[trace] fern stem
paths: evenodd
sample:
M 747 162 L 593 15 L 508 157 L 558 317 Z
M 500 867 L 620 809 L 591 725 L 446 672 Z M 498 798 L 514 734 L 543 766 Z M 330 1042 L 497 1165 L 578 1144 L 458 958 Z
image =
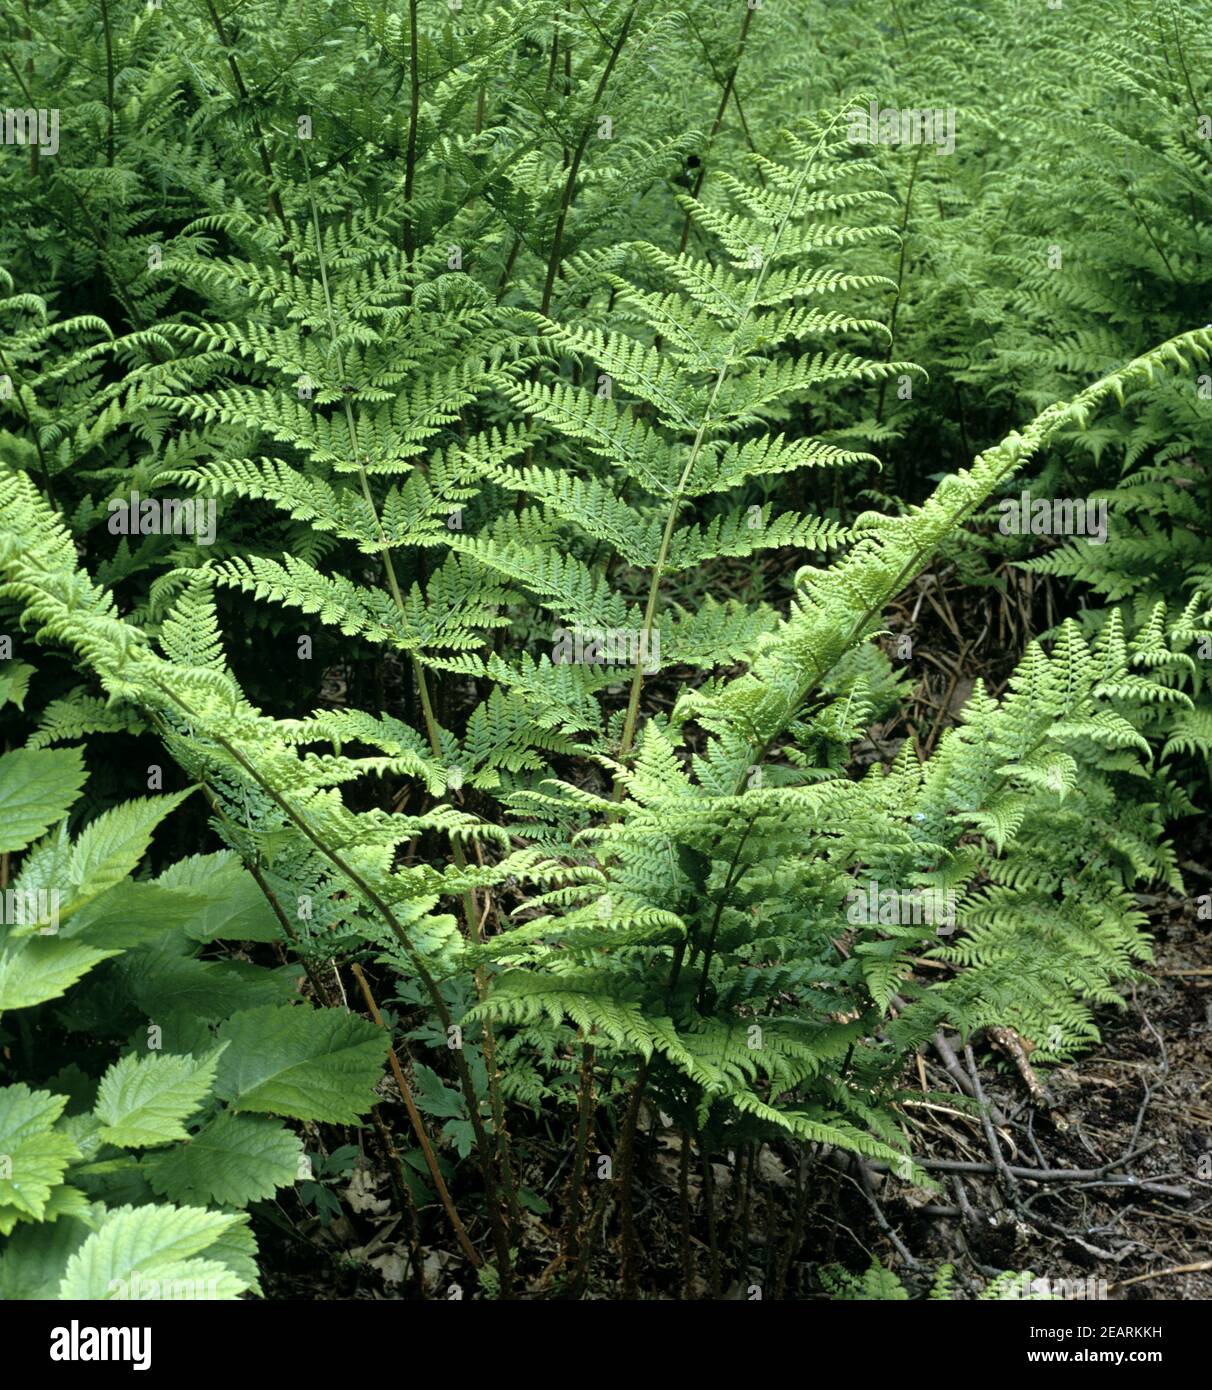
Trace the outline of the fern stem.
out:
M 382 1116 L 381 1107 L 376 1104 L 371 1112 L 379 1139 L 392 1170 L 399 1195 L 400 1204 L 408 1216 L 409 1230 L 409 1251 L 408 1272 L 412 1277 L 414 1289 L 422 1301 L 426 1296 L 423 1263 L 420 1241 L 420 1223 L 419 1216 L 400 1154 L 392 1139 L 390 1131 Z
M 721 1296 L 721 1269 L 717 1225 L 713 1172 L 707 1148 L 700 1130 L 697 1137 L 699 1142 L 704 1204 L 707 1218 L 709 1253 L 710 1297 L 718 1300 Z
M 114 107 L 115 85 L 114 59 L 108 0 L 100 0 L 100 7 L 106 58 L 107 156 L 107 167 L 113 168 L 115 158 L 115 122 Z
M 792 1222 L 785 1243 L 776 1263 L 776 1279 L 774 1293 L 776 1299 L 781 1300 L 785 1297 L 788 1278 L 795 1254 L 802 1243 L 809 1193 L 809 1188 L 804 1170 L 804 1159 L 802 1153 L 797 1153 L 795 1171 L 795 1199 Z
M 885 361 L 891 362 L 894 352 L 898 311 L 900 306 L 906 262 L 906 233 L 911 210 L 914 188 L 920 162 L 925 146 L 919 144 L 911 166 L 899 232 L 900 241 L 895 290 L 889 321 L 889 337 L 885 352 Z M 877 402 L 876 417 L 877 423 L 882 423 L 887 380 L 886 376 L 881 378 Z
M 682 1282 L 682 1296 L 685 1301 L 691 1298 L 693 1286 L 693 1261 L 690 1232 L 689 1174 L 690 1158 L 690 1137 L 684 1130 L 681 1135 L 681 1148 L 679 1158 L 679 1220 Z
M 424 1127 L 402 1074 L 394 1049 L 389 1042 L 389 1056 L 396 1079 L 427 1162 L 456 1234 L 474 1266 L 478 1268 L 484 1262 L 471 1244 L 454 1208 L 433 1155 Z M 298 939 L 283 909 L 255 863 L 245 859 L 245 865 L 249 869 L 287 936 L 298 949 Z M 385 1026 L 360 967 L 355 962 L 351 967 L 362 990 L 375 1023 L 381 1027 Z M 299 957 L 318 997 L 326 1003 L 331 1002 L 328 990 L 315 975 L 309 963 L 300 951 Z M 203 792 L 219 816 L 229 820 L 208 784 L 202 782 Z M 158 713 L 151 710 L 153 721 L 165 732 L 166 727 Z M 440 999 L 435 999 L 431 989 L 431 999 L 441 1018 Z M 428 987 L 431 983 L 422 966 L 418 972 Z M 264 789 L 274 795 L 266 783 L 261 783 Z M 448 1014 L 445 1026 L 450 1027 Z
M 257 141 L 262 171 L 268 183 L 268 206 L 288 237 L 290 229 L 280 198 L 275 185 L 273 168 L 263 130 L 259 119 L 254 108 L 251 112 L 251 120 Z M 204 0 L 207 10 L 220 43 L 226 51 L 229 66 L 240 100 L 246 105 L 250 105 L 250 95 L 222 21 L 215 8 L 213 0 Z
M 1195 119 L 1199 121 L 1202 111 L 1201 104 L 1195 93 L 1186 59 L 1178 24 L 1178 17 L 1172 0 L 1167 1 L 1174 33 L 1176 52 Z
M 579 1254 L 579 1239 L 581 1192 L 594 1111 L 594 1046 L 583 1036 L 581 1045 L 582 1057 L 578 1090 L 577 1124 L 574 1157 L 569 1187 L 564 1238 L 564 1255 L 568 1261 L 577 1261 Z
M 566 221 L 573 198 L 575 184 L 596 116 L 596 110 L 624 46 L 640 0 L 634 0 L 612 48 L 592 99 L 589 116 L 584 126 L 564 183 L 555 230 L 547 267 L 540 312 L 546 317 L 550 307 L 554 283 L 562 259 L 563 239 Z
M 1120 177 L 1128 203 L 1154 249 L 1165 267 L 1168 274 L 1176 286 L 1180 283 L 1170 262 L 1164 250 L 1155 237 L 1151 226 L 1140 210 L 1136 200 L 1132 195 L 1130 183 L 1127 179 Z
M 768 254 L 764 255 L 747 302 L 722 354 L 723 359 L 672 499 L 650 581 L 641 636 L 617 758 L 620 762 L 628 755 L 635 733 L 644 674 L 644 653 L 648 652 L 661 583 L 674 531 L 686 488 L 703 446 L 708 428 L 712 423 L 715 406 L 731 365 L 731 350 L 754 309 L 768 270 L 773 261 L 815 158 L 842 117 L 836 115 L 822 134 L 812 155 L 805 162 L 789 198 L 787 208 L 778 224 Z M 621 798 L 621 784 L 616 784 L 616 796 Z
M 355 962 L 349 966 L 358 984 L 369 1012 L 375 1024 L 387 1034 L 389 1039 L 388 1054 L 392 1071 L 407 1110 L 409 1119 L 443 1207 L 457 1241 L 471 1263 L 477 1269 L 483 1265 L 483 1258 L 472 1244 L 452 1199 L 438 1164 L 436 1156 L 396 1052 L 372 991 L 359 964 Z
M 697 202 L 707 173 L 706 157 L 710 152 L 721 129 L 739 68 L 744 54 L 749 28 L 755 11 L 746 3 L 733 63 L 724 82 L 722 96 L 710 131 L 706 148 L 690 196 Z M 691 229 L 691 215 L 687 211 L 679 242 L 679 253 L 685 253 Z
M 637 1247 L 632 1196 L 632 1178 L 635 1144 L 640 1109 L 650 1070 L 650 1056 L 643 1056 L 632 1086 L 619 1142 L 618 1186 L 621 1236 L 621 1282 L 623 1298 L 634 1299 L 636 1295 L 636 1277 Z
M 412 205 L 416 160 L 420 97 L 418 50 L 417 0 L 409 0 L 409 37 L 410 45 L 409 68 L 409 125 L 406 150 L 405 167 L 404 197 L 408 209 L 404 232 L 404 241 L 406 258 L 411 266 L 415 249 L 415 226 Z
M 453 1026 L 453 1020 L 437 983 L 391 908 L 365 877 L 323 839 L 235 745 L 221 733 L 211 729 L 210 736 L 274 803 L 316 849 L 325 858 L 363 895 L 393 933 L 426 991 L 443 1028 L 449 1033 Z M 492 1221 L 503 1293 L 507 1293 L 511 1280 L 508 1238 L 497 1205 L 496 1179 L 490 1155 L 492 1151 L 479 1109 L 479 1102 L 470 1070 L 460 1048 L 452 1049 L 452 1058 L 473 1130 Z M 191 720 L 201 724 L 200 717 L 183 698 L 155 677 L 150 677 L 150 682 L 166 700 L 175 705 Z
M 521 1227 L 521 1215 L 513 1169 L 510 1138 L 501 1088 L 501 1072 L 497 1055 L 495 1034 L 490 1016 L 486 1014 L 482 1021 L 484 1061 L 495 1135 L 497 1142 L 497 1154 L 506 1203 L 513 1230 Z M 487 901 L 483 918 L 476 916 L 474 892 L 468 888 L 464 895 L 465 913 L 470 907 L 473 926 L 473 941 L 480 946 L 485 940 L 483 927 L 492 903 L 491 892 L 486 890 Z M 478 1000 L 482 1002 L 489 993 L 487 972 L 481 963 L 475 967 L 474 976 Z M 452 836 L 452 846 L 456 844 Z
M 22 7 L 25 23 L 21 30 L 21 37 L 28 43 L 32 42 L 33 32 L 30 23 L 30 0 L 22 0 Z M 30 176 L 36 178 L 39 168 L 40 147 L 38 141 L 31 141 L 29 146 L 30 158 Z M 26 72 L 32 80 L 34 73 L 34 60 L 31 52 L 26 63 Z M 28 88 L 21 78 L 11 59 L 6 53 L 5 58 L 25 89 L 28 98 Z
M 490 1102 L 494 1118 L 495 1150 L 509 1215 L 515 1228 L 521 1222 L 512 1170 L 491 1025 L 486 1022 L 484 1035 Z M 388 541 L 370 486 L 361 452 L 356 421 L 348 393 L 342 395 L 348 434 L 364 501 L 378 533 L 385 576 L 394 606 L 403 616 L 405 608 Z M 336 318 L 329 283 L 317 208 L 311 183 L 309 162 L 303 149 L 307 191 L 316 245 L 318 265 L 329 325 L 331 347 L 341 380 L 345 377 L 344 364 L 337 334 Z M 412 652 L 412 664 L 428 740 L 435 758 L 442 759 L 441 737 L 425 673 L 419 657 Z M 468 887 L 461 896 L 466 932 L 469 940 L 479 940 L 478 914 L 473 893 Z M 449 835 L 453 863 L 460 874 L 466 871 L 466 858 L 456 834 Z M 476 971 L 476 984 L 482 998 L 487 988 L 480 970 Z M 509 1283 L 508 1261 L 500 1267 L 503 1291 Z M 503 1234 L 498 1247 L 508 1253 L 509 1239 Z M 475 1121 L 483 1132 L 477 1109 Z M 497 1222 L 501 1215 L 494 1210 Z
M 709 972 L 722 912 L 735 885 L 744 872 L 744 867 L 739 866 L 739 857 L 757 819 L 756 811 L 745 829 L 738 842 L 728 869 L 715 909 L 712 922 L 704 948 L 704 957 L 696 1005 L 702 1011 L 709 979 Z
M 250 873 L 287 938 L 291 943 L 317 998 L 327 1007 L 333 1004 L 332 996 L 326 984 L 317 973 L 303 951 L 298 936 L 279 900 L 262 873 L 259 865 L 252 857 L 241 854 L 241 861 Z M 209 783 L 202 781 L 201 786 L 204 796 L 210 805 L 213 813 L 235 830 L 236 828 Z M 152 719 L 160 729 L 163 737 L 169 731 L 158 713 L 152 712 Z M 230 836 L 233 841 L 239 837 L 234 833 Z

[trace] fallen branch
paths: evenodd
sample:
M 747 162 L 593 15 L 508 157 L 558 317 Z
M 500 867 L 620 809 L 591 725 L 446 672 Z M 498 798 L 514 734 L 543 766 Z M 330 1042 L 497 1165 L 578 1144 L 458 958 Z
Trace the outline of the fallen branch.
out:
M 990 1027 L 987 1031 L 990 1040 L 1002 1050 L 1014 1063 L 1033 1101 L 1039 1106 L 1046 1109 L 1051 1109 L 1051 1101 L 1030 1062 L 1025 1041 L 1015 1030 L 1004 1027 Z
M 913 1160 L 923 1169 L 947 1173 L 1001 1175 L 1003 1171 L 1015 1179 L 1037 1182 L 1082 1182 L 1096 1185 L 1129 1187 L 1143 1192 L 1189 1200 L 1192 1194 L 1188 1188 L 1142 1181 L 1133 1176 L 1111 1177 L 1107 1175 L 1151 1150 L 1158 1142 L 1154 1140 L 1098 1168 L 1086 1169 L 1045 1169 L 975 1161 L 921 1158 Z M 869 1170 L 890 1171 L 891 1165 L 881 1160 L 864 1160 Z
M 1109 1285 L 1109 1292 L 1124 1288 L 1142 1282 L 1170 1275 L 1194 1273 L 1212 1270 L 1212 1259 L 1190 1264 L 1169 1267 L 1164 1269 L 1149 1272 Z

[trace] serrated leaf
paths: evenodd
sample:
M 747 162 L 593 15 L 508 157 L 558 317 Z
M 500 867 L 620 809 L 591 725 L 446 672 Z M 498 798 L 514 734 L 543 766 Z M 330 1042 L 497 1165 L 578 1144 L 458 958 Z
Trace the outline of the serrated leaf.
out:
M 27 692 L 30 679 L 35 672 L 35 668 L 27 663 L 20 661 L 8 661 L 0 665 L 0 706 L 10 702 L 16 705 L 18 709 L 23 709 L 25 696 Z
M 43 1220 L 53 1189 L 58 1186 L 68 1165 L 80 1156 L 78 1148 L 68 1135 L 53 1129 L 67 1102 L 67 1097 L 33 1090 L 21 1083 L 0 1088 L 0 1207 L 13 1209 L 12 1223 L 19 1219 Z
M 187 1013 L 201 1019 L 220 1019 L 236 1011 L 286 1000 L 296 993 L 296 979 L 291 967 L 269 968 L 235 960 L 198 960 L 191 954 L 198 947 L 181 934 L 169 934 L 159 941 L 126 955 L 117 968 L 138 1007 L 149 1020 Z
M 182 930 L 191 919 L 207 905 L 203 895 L 172 891 L 154 882 L 128 880 L 119 883 L 80 909 L 62 930 L 63 935 L 74 939 L 85 938 L 91 945 L 128 951 L 154 942 L 168 933 Z
M 62 1217 L 78 1216 L 89 1209 L 90 1199 L 82 1190 L 63 1182 L 52 1189 L 39 1221 L 40 1226 L 50 1227 Z M 13 1206 L 0 1205 L 0 1233 L 10 1236 L 19 1222 L 28 1223 L 28 1214 Z
M 69 865 L 73 911 L 123 880 L 137 865 L 149 846 L 152 834 L 161 821 L 192 792 L 191 788 L 184 791 L 155 798 L 142 798 L 123 803 L 91 821 L 81 833 L 73 847 Z
M 70 1257 L 102 1219 L 105 1209 L 99 1204 L 89 1204 L 85 1201 L 82 1210 L 53 1223 L 24 1224 L 11 1235 L 0 1255 L 0 1301 L 51 1299 L 55 1297 Z
M 230 1102 L 234 1109 L 258 1111 L 332 1123 L 355 1123 L 375 1102 L 375 1089 L 386 1057 L 387 1043 L 381 1028 L 343 1010 L 288 1006 L 269 1006 L 236 1013 L 220 1029 L 219 1038 L 231 1044 L 220 1062 L 215 1088 L 217 1096 Z
M 250 1202 L 270 1197 L 277 1188 L 295 1183 L 303 1144 L 280 1122 L 270 1118 L 224 1111 L 186 1142 L 149 1158 L 143 1165 L 153 1190 L 178 1202 L 197 1205 L 208 1204 L 243 1207 Z
M 423 1112 L 437 1118 L 463 1118 L 466 1114 L 466 1105 L 461 1093 L 445 1086 L 438 1074 L 430 1068 L 419 1062 L 413 1064 L 417 1083 L 417 1105 Z
M 37 937 L 11 943 L 0 954 L 0 1012 L 28 1007 L 63 995 L 69 987 L 100 962 L 120 953 L 112 950 L 102 950 L 79 942 Z
M 47 750 L 19 749 L 0 756 L 0 853 L 23 850 L 63 818 L 79 796 L 87 776 L 80 748 Z
M 206 1251 L 207 1258 L 216 1260 L 224 1264 L 238 1277 L 243 1280 L 247 1288 L 257 1294 L 261 1293 L 257 1260 L 257 1249 L 256 1240 L 247 1214 L 239 1214 L 235 1222 Z
M 267 901 L 250 872 L 227 851 L 215 854 L 194 856 L 177 862 L 157 878 L 157 885 L 184 892 L 193 906 L 184 923 L 185 930 L 192 939 L 205 942 L 219 939 L 270 942 L 281 939 L 282 930 Z
M 201 1058 L 153 1053 L 142 1058 L 130 1053 L 111 1066 L 101 1080 L 94 1112 L 103 1127 L 99 1134 L 103 1141 L 123 1148 L 147 1147 L 189 1138 L 182 1122 L 197 1110 L 211 1090 L 218 1061 L 224 1049 L 222 1045 Z
M 180 1282 L 194 1290 L 192 1297 L 232 1299 L 249 1286 L 247 1281 L 214 1258 L 203 1260 L 192 1258 L 214 1246 L 238 1219 L 235 1215 L 166 1204 L 120 1208 L 108 1213 L 99 1226 L 72 1255 L 58 1290 L 58 1299 L 112 1299 L 158 1296 L 140 1292 L 140 1283 Z

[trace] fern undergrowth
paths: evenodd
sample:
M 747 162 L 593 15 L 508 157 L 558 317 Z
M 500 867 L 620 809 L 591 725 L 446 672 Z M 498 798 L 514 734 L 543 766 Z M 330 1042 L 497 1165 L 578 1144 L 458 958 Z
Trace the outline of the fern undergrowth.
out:
M 897 1182 L 928 1187 L 904 1108 L 909 1060 L 942 1030 L 1014 1029 L 1043 1067 L 1075 1058 L 1152 957 L 1140 890 L 1184 887 L 1170 831 L 1206 794 L 1212 630 L 1207 539 L 1209 151 L 1192 74 L 1208 35 L 1146 3 L 1059 14 L 1032 45 L 1017 44 L 1022 3 L 915 6 L 911 31 L 821 5 L 555 4 L 542 0 L 381 7 L 366 0 L 185 8 L 103 3 L 7 16 L 23 104 L 58 104 L 59 150 L 7 149 L 0 164 L 0 499 L 1 755 L 0 1297 L 124 1297 L 134 1275 L 221 1299 L 262 1291 L 254 1227 L 289 1188 L 322 1205 L 332 1149 L 354 1136 L 383 1160 L 414 1259 L 438 1230 L 488 1294 L 637 1292 L 645 1271 L 634 1189 L 655 1125 L 677 1136 L 683 1198 L 690 1162 L 778 1147 L 809 1163 L 839 1151 L 890 1165 Z M 1060 620 L 1025 643 L 1002 690 L 979 680 L 932 748 L 906 739 L 865 765 L 853 753 L 906 691 L 879 643 L 889 607 L 944 552 L 983 580 L 1008 560 L 1056 583 Z M 999 537 L 995 509 L 1023 489 L 1110 499 L 1108 545 Z M 854 110 L 954 107 L 956 155 L 853 139 Z M 837 1297 L 905 1295 L 878 1265 L 862 1282 L 831 1274 Z M 1051 111 L 1037 47 L 1072 74 L 1062 112 Z M 720 1252 L 710 1209 L 710 1291 L 720 1293 Z M 838 27 L 863 39 L 823 58 Z M 553 1148 L 562 1177 L 536 1187 Z

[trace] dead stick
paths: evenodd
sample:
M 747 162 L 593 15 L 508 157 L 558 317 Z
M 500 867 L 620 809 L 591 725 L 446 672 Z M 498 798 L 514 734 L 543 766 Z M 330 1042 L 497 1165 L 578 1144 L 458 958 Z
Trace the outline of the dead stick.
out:
M 1134 1284 L 1170 1275 L 1202 1272 L 1212 1269 L 1212 1260 L 1206 1260 L 1190 1264 L 1175 1266 L 1139 1275 L 1110 1285 L 1109 1292 L 1127 1287 Z
M 1013 1202 L 1016 1198 L 1016 1181 L 1006 1162 L 1005 1157 L 1001 1150 L 1000 1141 L 990 1117 L 990 1108 L 985 1098 L 975 1057 L 970 1043 L 966 1043 L 964 1048 L 965 1060 L 975 1088 L 983 1130 L 998 1174 L 1001 1178 L 1006 1190 L 1006 1194 Z

